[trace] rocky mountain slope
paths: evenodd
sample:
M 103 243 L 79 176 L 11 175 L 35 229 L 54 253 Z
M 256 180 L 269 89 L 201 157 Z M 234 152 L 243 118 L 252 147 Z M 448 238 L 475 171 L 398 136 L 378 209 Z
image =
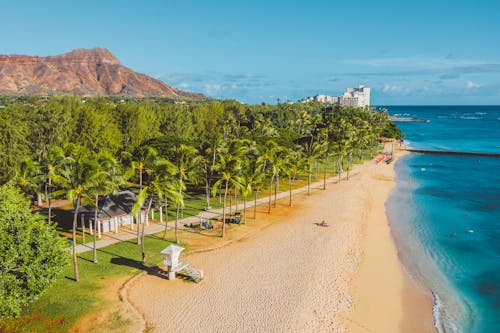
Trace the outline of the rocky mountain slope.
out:
M 0 94 L 15 95 L 22 95 L 68 93 L 84 96 L 109 95 L 121 95 L 141 97 L 155 96 L 175 98 L 184 97 L 196 99 L 203 99 L 203 95 L 190 93 L 181 91 L 146 75 L 138 73 L 124 66 L 120 62 L 109 50 L 100 48 L 92 49 L 77 49 L 61 55 L 44 57 L 17 55 L 0 55 Z

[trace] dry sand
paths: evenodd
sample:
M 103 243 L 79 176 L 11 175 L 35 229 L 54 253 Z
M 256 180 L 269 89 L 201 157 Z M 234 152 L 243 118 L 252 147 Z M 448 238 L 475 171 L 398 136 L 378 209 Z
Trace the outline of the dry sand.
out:
M 168 281 L 153 275 L 145 275 L 135 281 L 128 294 L 130 302 L 143 314 L 152 332 L 425 332 L 432 327 L 432 304 L 428 296 L 416 289 L 401 270 L 391 238 L 384 209 L 384 203 L 390 190 L 394 186 L 392 165 L 367 163 L 348 181 L 329 185 L 326 191 L 315 189 L 310 196 L 303 194 L 295 195 L 293 208 L 286 206 L 287 200 L 281 201 L 271 214 L 259 213 L 256 221 L 248 220 L 249 224 L 270 224 L 266 228 L 253 233 L 249 237 L 217 250 L 189 255 L 186 259 L 191 265 L 204 271 L 205 280 L 198 285 L 179 279 Z M 314 224 L 324 219 L 331 227 L 320 227 Z M 418 313 L 413 313 L 414 306 L 423 306 Z

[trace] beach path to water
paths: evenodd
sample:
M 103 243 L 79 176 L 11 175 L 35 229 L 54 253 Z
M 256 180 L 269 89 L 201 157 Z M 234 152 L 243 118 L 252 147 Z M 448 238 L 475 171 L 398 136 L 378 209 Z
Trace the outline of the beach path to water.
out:
M 395 249 L 379 254 L 390 257 L 387 265 L 397 265 L 393 268 L 378 267 L 379 274 L 393 274 L 396 284 L 386 286 L 384 304 L 380 304 L 378 299 L 361 298 L 353 288 L 360 285 L 355 278 L 363 258 L 366 233 L 371 231 L 365 226 L 375 218 L 387 226 L 383 207 L 377 211 L 382 213 L 383 217 L 372 215 L 374 203 L 383 205 L 385 198 L 374 200 L 374 188 L 380 186 L 393 187 L 392 181 L 385 173 L 394 167 L 385 164 L 376 165 L 371 162 L 359 168 L 359 172 L 348 181 L 329 185 L 326 191 L 314 189 L 309 197 L 305 194 L 296 195 L 294 207 L 286 206 L 287 201 L 278 202 L 278 207 L 267 216 L 262 206 L 256 220 L 247 223 L 262 223 L 268 226 L 235 243 L 214 251 L 189 255 L 186 259 L 191 265 L 204 270 L 205 280 L 198 285 L 179 279 L 169 281 L 154 275 L 144 275 L 135 281 L 128 294 L 129 301 L 144 315 L 150 331 L 157 332 L 366 332 L 398 332 L 403 321 L 416 326 L 425 321 L 426 327 L 432 327 L 432 304 L 425 304 L 428 316 L 420 317 L 412 316 L 407 302 L 403 302 L 405 277 L 398 263 Z M 352 304 L 353 299 L 357 302 L 378 302 L 377 321 L 358 322 L 355 309 L 364 305 Z M 381 242 L 390 242 L 389 228 L 387 228 Z M 329 227 L 315 225 L 323 220 L 328 223 Z M 378 327 L 376 322 L 389 323 Z

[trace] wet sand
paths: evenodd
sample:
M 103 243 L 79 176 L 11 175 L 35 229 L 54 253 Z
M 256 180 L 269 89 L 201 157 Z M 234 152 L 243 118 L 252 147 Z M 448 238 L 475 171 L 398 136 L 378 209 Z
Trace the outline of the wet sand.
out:
M 294 197 L 294 207 L 287 206 L 288 200 L 283 199 L 269 216 L 262 207 L 255 221 L 249 219 L 248 224 L 268 226 L 234 243 L 217 250 L 189 255 L 184 258 L 194 267 L 204 270 L 205 279 L 201 284 L 195 284 L 179 279 L 168 281 L 153 275 L 145 275 L 135 281 L 128 294 L 129 301 L 143 314 L 152 332 L 182 331 L 188 332 L 430 332 L 432 327 L 432 303 L 429 297 L 414 286 L 401 269 L 391 237 L 384 204 L 394 183 L 393 165 L 376 165 L 372 162 L 359 167 L 349 181 L 328 185 L 327 190 L 314 189 L 310 196 L 299 194 Z M 327 227 L 316 226 L 323 220 L 331 226 Z
M 375 175 L 363 174 L 361 178 L 368 177 L 372 179 L 368 180 L 372 185 L 369 191 L 366 213 L 366 223 L 363 223 L 363 236 L 360 243 L 361 253 L 361 263 L 351 282 L 351 294 L 353 298 L 353 305 L 348 316 L 347 325 L 349 332 L 397 332 L 412 333 L 435 332 L 432 312 L 433 298 L 427 291 L 421 289 L 405 274 L 397 256 L 397 250 L 392 239 L 389 222 L 386 216 L 385 207 L 385 202 L 395 184 L 394 178 L 395 174 L 393 166 L 388 166 L 384 164 L 379 165 Z M 403 151 L 395 151 L 398 157 L 407 153 Z

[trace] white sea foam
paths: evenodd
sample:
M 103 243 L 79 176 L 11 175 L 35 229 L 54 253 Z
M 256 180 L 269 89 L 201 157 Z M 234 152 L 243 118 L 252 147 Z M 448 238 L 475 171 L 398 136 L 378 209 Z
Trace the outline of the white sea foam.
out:
M 446 318 L 446 309 L 444 304 L 436 293 L 432 292 L 434 300 L 433 308 L 434 326 L 439 333 L 459 333 L 460 331 L 458 327 L 450 320 Z
M 484 118 L 472 116 L 461 116 L 458 118 L 468 120 L 477 120 L 482 119 Z

